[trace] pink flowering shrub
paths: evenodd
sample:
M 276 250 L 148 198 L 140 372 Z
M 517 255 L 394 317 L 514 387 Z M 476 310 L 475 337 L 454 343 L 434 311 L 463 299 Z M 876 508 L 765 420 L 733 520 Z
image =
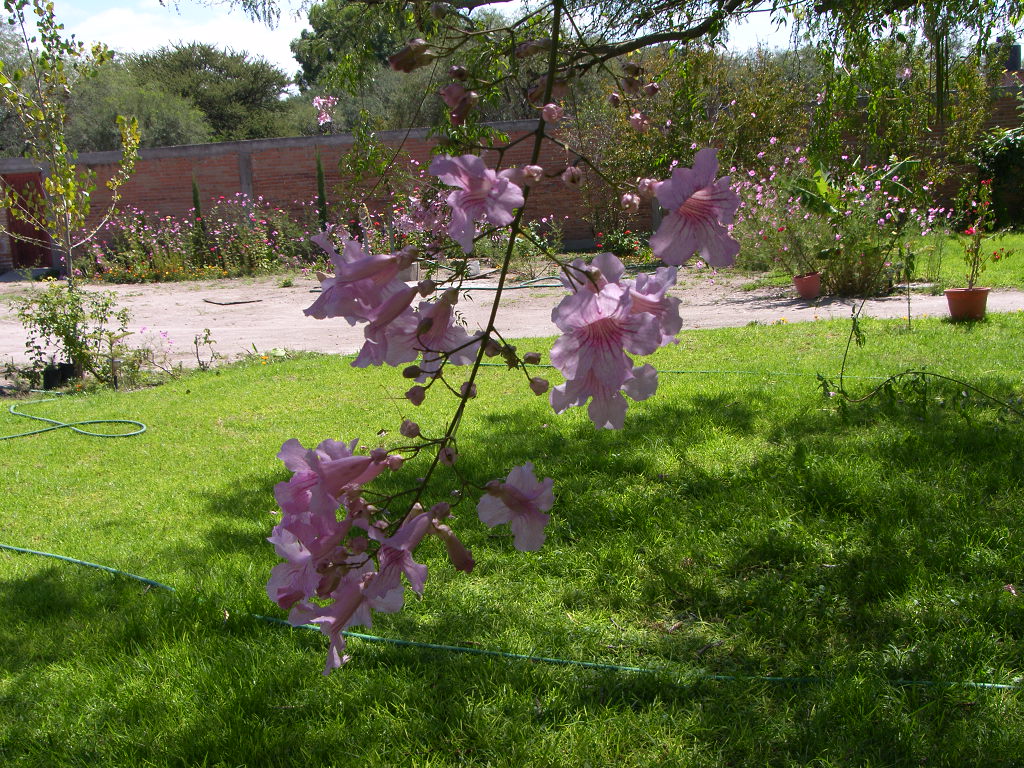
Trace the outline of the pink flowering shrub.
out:
M 836 295 L 871 296 L 887 293 L 903 268 L 906 248 L 922 249 L 926 244 L 920 238 L 937 229 L 941 231 L 950 214 L 946 208 L 930 206 L 932 183 L 912 181 L 916 161 L 894 161 L 881 167 L 860 165 L 844 156 L 835 169 L 812 168 L 797 146 L 792 152 L 784 151 L 760 170 L 740 173 L 733 187 L 742 200 L 732 231 L 743 247 L 740 264 L 752 269 L 779 267 L 793 275 L 822 271 L 825 290 Z

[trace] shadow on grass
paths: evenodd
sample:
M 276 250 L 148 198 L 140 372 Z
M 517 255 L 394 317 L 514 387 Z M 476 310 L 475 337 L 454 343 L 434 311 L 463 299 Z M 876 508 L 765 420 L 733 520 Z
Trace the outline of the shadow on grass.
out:
M 473 520 L 472 500 L 458 511 L 465 537 L 481 564 L 476 575 L 452 574 L 437 550 L 429 554 L 428 597 L 395 617 L 384 617 L 372 631 L 391 636 L 650 666 L 671 662 L 720 674 L 813 676 L 840 680 L 840 684 L 678 683 L 669 675 L 598 672 L 355 642 L 356 660 L 325 683 L 319 676 L 326 641 L 314 632 L 281 630 L 238 615 L 247 610 L 279 615 L 262 597 L 262 582 L 276 559 L 268 543 L 273 486 L 285 471 L 252 472 L 206 498 L 204 536 L 197 546 L 170 546 L 155 556 L 177 559 L 185 569 L 248 585 L 240 594 L 206 595 L 207 607 L 186 604 L 102 574 L 81 578 L 71 565 L 41 568 L 25 578 L 0 581 L 0 612 L 18 618 L 0 633 L 6 650 L 0 668 L 25 684 L 54 664 L 90 669 L 101 693 L 154 684 L 154 690 L 134 694 L 152 714 L 144 729 L 125 714 L 117 715 L 137 760 L 199 765 L 212 753 L 238 764 L 291 765 L 299 759 L 330 764 L 339 752 L 372 756 L 373 746 L 400 738 L 403 748 L 447 738 L 435 755 L 442 761 L 528 763 L 539 758 L 530 748 L 589 711 L 630 724 L 669 744 L 681 728 L 719 750 L 722 762 L 749 763 L 754 742 L 766 759 L 809 761 L 828 753 L 838 762 L 971 764 L 970 746 L 1000 765 L 1000 754 L 1019 754 L 1019 732 L 1001 732 L 999 704 L 950 690 L 899 689 L 885 678 L 961 679 L 1012 668 L 1024 634 L 1024 611 L 1000 587 L 1020 574 L 1019 493 L 1024 485 L 1020 423 L 1000 420 L 979 401 L 925 408 L 908 396 L 851 409 L 843 417 L 826 401 L 739 383 L 708 394 L 668 395 L 633 408 L 622 433 L 598 431 L 577 414 L 538 429 L 535 408 L 511 407 L 468 422 L 464 444 L 486 445 L 487 451 L 465 451 L 460 471 L 477 484 L 506 474 L 510 466 L 534 459 L 540 473 L 554 475 L 559 498 L 545 551 L 525 557 Z M 56 751 L 69 763 L 99 760 L 103 749 L 88 739 L 64 737 Z M 29 719 L 8 726 L 8 743 L 46 745 Z M 942 734 L 956 721 L 960 747 L 950 747 Z M 170 636 L 183 648 L 177 658 L 161 648 Z M 231 597 L 232 618 L 220 619 L 221 599 Z M 989 385 L 1010 394 L 1014 382 L 995 378 Z M 929 395 L 959 402 L 949 387 Z

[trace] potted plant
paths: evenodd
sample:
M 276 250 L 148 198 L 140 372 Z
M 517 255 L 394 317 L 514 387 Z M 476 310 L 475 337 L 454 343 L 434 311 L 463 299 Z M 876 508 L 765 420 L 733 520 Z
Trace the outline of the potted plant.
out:
M 805 233 L 795 231 L 790 225 L 782 225 L 776 228 L 780 238 L 780 250 L 776 260 L 791 274 L 793 284 L 800 297 L 805 300 L 813 300 L 819 297 L 821 293 L 822 277 L 818 262 L 821 257 L 821 252 L 814 252 L 813 240 Z
M 973 221 L 963 232 L 969 238 L 964 247 L 964 261 L 967 269 L 966 276 L 967 286 L 963 288 L 949 288 L 944 291 L 951 317 L 954 321 L 982 319 L 986 312 L 989 287 L 980 287 L 976 284 L 990 262 L 998 261 L 1012 254 L 1012 250 L 1004 248 L 990 250 L 983 247 L 984 241 L 992 239 L 989 235 L 993 224 L 993 212 L 991 208 L 991 179 L 981 180 L 978 189 L 977 200 L 973 203 L 974 213 Z

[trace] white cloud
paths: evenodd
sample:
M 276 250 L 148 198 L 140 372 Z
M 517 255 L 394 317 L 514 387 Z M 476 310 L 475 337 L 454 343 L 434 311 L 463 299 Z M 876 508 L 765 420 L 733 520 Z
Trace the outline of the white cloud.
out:
M 117 52 L 137 53 L 179 43 L 201 42 L 261 56 L 291 76 L 299 67 L 291 55 L 289 44 L 306 25 L 304 18 L 299 21 L 284 13 L 278 26 L 274 30 L 261 23 L 252 21 L 239 10 L 229 10 L 222 7 L 195 6 L 163 7 L 155 0 L 137 0 L 114 6 L 82 0 L 57 4 L 58 18 L 64 20 L 68 31 L 86 43 L 101 42 Z M 98 6 L 93 12 L 89 6 Z

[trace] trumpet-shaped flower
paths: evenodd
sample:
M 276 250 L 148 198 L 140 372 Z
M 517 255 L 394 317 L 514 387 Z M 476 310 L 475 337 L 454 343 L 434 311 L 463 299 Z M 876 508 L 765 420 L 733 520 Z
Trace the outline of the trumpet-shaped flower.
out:
M 579 260 L 568 266 L 562 281 L 574 293 L 564 298 L 552 314 L 553 321 L 564 333 L 552 348 L 551 363 L 567 377 L 565 382 L 551 390 L 550 401 L 556 413 L 589 402 L 588 413 L 597 428 L 622 428 L 627 407 L 623 392 L 636 401 L 652 395 L 657 386 L 656 374 L 651 366 L 635 367 L 627 353 L 647 354 L 672 341 L 681 324 L 678 312 L 679 300 L 665 295 L 677 276 L 675 268 L 662 268 L 652 275 L 642 275 L 635 280 L 620 281 L 624 272 L 622 263 L 613 254 L 600 254 L 588 265 Z
M 650 242 L 654 254 L 668 264 L 677 266 L 685 263 L 697 252 L 708 265 L 715 267 L 731 266 L 740 247 L 738 242 L 730 236 L 727 228 L 732 222 L 740 203 L 738 195 L 730 188 L 728 176 L 715 180 L 718 165 L 716 155 L 717 150 L 706 148 L 697 153 L 692 168 L 676 167 L 670 179 L 657 184 L 655 192 L 659 201 L 668 212 Z
M 512 469 L 504 482 L 496 480 L 487 484 L 487 492 L 478 502 L 477 509 L 480 520 L 491 527 L 508 522 L 514 535 L 513 544 L 516 549 L 522 551 L 537 551 L 542 545 L 545 538 L 544 528 L 551 518 L 545 512 L 553 506 L 553 478 L 546 478 L 542 481 L 537 480 L 532 462 Z
M 445 155 L 434 158 L 429 169 L 430 173 L 437 176 L 447 185 L 461 188 L 449 194 L 447 201 L 452 210 L 452 215 L 448 230 L 449 235 L 468 253 L 472 251 L 476 221 L 484 221 L 497 226 L 505 226 L 511 223 L 514 217 L 513 210 L 524 204 L 522 189 L 510 180 L 508 171 L 496 172 L 486 167 L 482 158 L 472 155 L 453 157 Z

